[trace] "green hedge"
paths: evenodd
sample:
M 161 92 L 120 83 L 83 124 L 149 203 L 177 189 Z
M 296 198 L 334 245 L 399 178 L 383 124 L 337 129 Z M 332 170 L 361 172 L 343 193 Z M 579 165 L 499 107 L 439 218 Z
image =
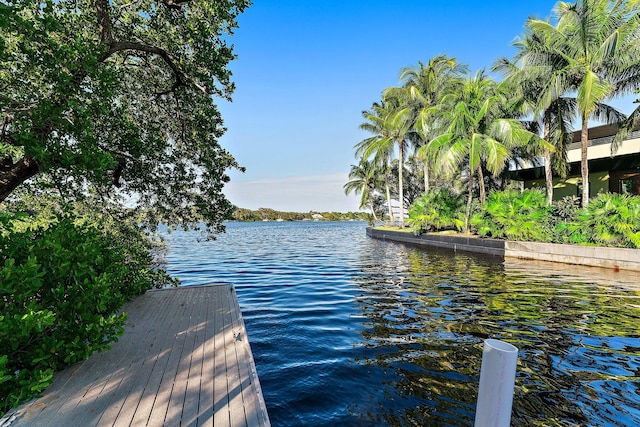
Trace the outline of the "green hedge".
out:
M 109 348 L 109 343 L 122 334 L 126 315 L 117 311 L 123 304 L 166 278 L 164 272 L 150 269 L 152 262 L 148 243 L 136 227 L 124 224 L 108 225 L 100 220 L 88 225 L 68 214 L 58 214 L 52 223 L 38 224 L 15 215 L 0 214 L 0 338 L 0 416 L 12 407 L 38 394 L 51 383 L 54 372 L 65 366 L 84 359 L 93 352 Z
M 634 248 L 640 248 L 640 197 L 626 195 L 605 193 L 590 201 L 586 209 L 579 210 L 575 220 L 559 226 L 563 237 L 574 243 L 603 246 Z
M 413 202 L 409 209 L 409 217 L 407 222 L 412 228 L 415 234 L 419 235 L 425 232 L 445 230 L 462 230 L 465 223 L 465 201 L 463 196 L 455 194 L 447 188 L 442 188 L 427 192 Z
M 481 236 L 512 240 L 548 242 L 552 240 L 552 234 L 549 227 L 549 217 L 550 209 L 547 205 L 545 194 L 537 190 L 526 190 L 522 192 L 515 190 L 507 190 L 492 193 L 478 213 L 474 214 L 471 220 L 471 224 Z
M 640 248 L 640 197 L 608 193 L 602 194 L 591 200 L 587 208 L 580 210 L 578 198 L 570 197 L 554 202 L 552 206 L 547 206 L 545 194 L 539 190 L 507 190 L 491 193 L 485 204 L 478 207 L 471 218 L 472 229 L 480 236 L 513 240 L 546 242 L 633 248 Z M 433 191 L 416 200 L 409 210 L 409 221 L 417 235 L 427 231 L 438 231 L 457 227 L 456 219 L 464 218 L 464 206 L 459 196 L 445 191 Z

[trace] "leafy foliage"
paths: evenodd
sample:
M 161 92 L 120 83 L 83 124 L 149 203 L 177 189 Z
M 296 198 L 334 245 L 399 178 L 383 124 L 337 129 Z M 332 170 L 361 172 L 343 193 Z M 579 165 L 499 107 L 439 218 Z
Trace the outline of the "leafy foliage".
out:
M 472 216 L 471 223 L 479 236 L 513 240 L 580 244 L 635 248 L 640 248 L 640 197 L 617 194 L 601 194 L 591 202 L 587 208 L 580 209 L 579 204 L 580 200 L 574 196 L 557 201 L 550 207 L 546 203 L 545 194 L 539 190 L 505 190 L 491 193 L 484 205 L 479 205 Z M 445 189 L 426 193 L 411 206 L 409 220 L 416 234 L 431 231 L 456 228 L 460 230 L 464 224 L 464 208 L 462 199 Z
M 583 238 L 576 233 L 569 232 L 569 227 L 571 223 L 577 222 L 580 209 L 580 200 L 575 196 L 567 196 L 560 200 L 553 202 L 550 213 L 549 222 L 550 227 L 553 233 L 553 239 L 554 243 L 586 243 L 586 239 Z
M 538 59 L 547 58 L 535 63 L 545 67 L 546 74 L 551 77 L 549 86 L 553 90 L 545 91 L 547 97 L 559 93 L 574 93 L 582 127 L 581 138 L 581 149 L 582 159 L 587 159 L 588 145 L 588 126 L 590 118 L 594 115 L 599 115 L 598 120 L 613 124 L 623 118 L 620 114 L 611 110 L 598 112 L 602 104 L 614 96 L 628 93 L 638 86 L 638 25 L 640 16 L 637 1 L 577 0 L 573 3 L 560 2 L 553 12 L 555 25 L 549 20 L 529 19 L 526 24 L 526 28 L 535 34 L 541 41 L 535 54 Z M 582 186 L 582 205 L 586 207 L 589 203 L 589 163 L 583 160 L 581 164 Z
M 566 228 L 571 242 L 583 242 L 603 246 L 610 246 L 636 248 L 640 248 L 640 197 L 628 195 L 605 193 L 592 200 L 588 207 L 580 211 L 577 217 L 577 221 L 569 224 Z
M 120 223 L 117 229 L 103 221 L 88 221 L 66 213 L 56 214 L 54 221 L 32 220 L 25 216 L 2 213 L 0 217 L 0 362 L 0 413 L 41 392 L 51 382 L 54 371 L 87 357 L 93 352 L 105 349 L 122 333 L 126 314 L 116 312 L 124 303 L 155 285 L 167 282 L 167 276 L 163 271 L 150 268 L 152 262 L 148 243 L 142 240 L 136 229 L 126 223 Z
M 419 235 L 425 232 L 453 229 L 462 230 L 464 226 L 465 220 L 464 200 L 463 197 L 446 188 L 441 188 L 427 192 L 414 202 L 409 209 L 409 217 L 408 222 L 413 229 L 415 234 Z
M 526 190 L 522 192 L 515 190 L 510 190 L 502 192 L 494 192 L 487 199 L 486 204 L 481 207 L 481 211 L 473 216 L 471 222 L 481 236 L 490 236 L 496 238 L 503 238 L 511 240 L 534 241 L 547 242 L 551 240 L 551 234 L 547 225 L 547 219 L 550 209 L 547 205 L 545 194 L 537 190 Z
M 361 159 L 358 165 L 352 165 L 349 174 L 349 181 L 343 186 L 346 196 L 354 191 L 356 195 L 361 195 L 359 209 L 370 208 L 373 218 L 373 222 L 377 221 L 378 215 L 383 216 L 384 212 L 379 209 L 382 206 L 377 202 L 380 196 L 375 192 L 384 185 L 384 180 L 378 173 L 375 162 L 365 159 Z M 379 210 L 376 212 L 376 207 Z
M 213 101 L 217 97 L 229 99 L 234 88 L 227 65 L 235 57 L 227 41 L 236 26 L 236 17 L 251 3 L 247 0 L 224 0 L 137 2 L 122 0 L 74 1 L 7 0 L 0 3 L 0 163 L 0 202 L 31 177 L 44 186 L 53 186 L 67 196 L 79 196 L 90 188 L 105 197 L 115 198 L 118 194 L 134 196 L 127 201 L 154 214 L 145 217 L 152 223 L 162 219 L 179 223 L 204 222 L 213 232 L 222 230 L 221 224 L 231 207 L 221 191 L 228 178 L 226 169 L 238 166 L 232 156 L 217 143 L 225 129 L 218 109 Z
M 536 135 L 525 129 L 519 121 L 510 117 L 514 113 L 508 111 L 510 102 L 505 94 L 497 90 L 496 83 L 486 75 L 483 70 L 472 77 L 468 75 L 460 89 L 444 96 L 441 111 L 447 125 L 442 134 L 435 137 L 419 150 L 420 155 L 438 159 L 440 167 L 449 176 L 459 171 L 461 166 L 468 167 L 469 178 L 467 206 L 465 218 L 465 231 L 469 229 L 475 177 L 477 173 L 480 192 L 480 202 L 484 204 L 486 190 L 483 175 L 483 166 L 496 177 L 505 168 L 512 155 L 513 148 L 539 139 Z

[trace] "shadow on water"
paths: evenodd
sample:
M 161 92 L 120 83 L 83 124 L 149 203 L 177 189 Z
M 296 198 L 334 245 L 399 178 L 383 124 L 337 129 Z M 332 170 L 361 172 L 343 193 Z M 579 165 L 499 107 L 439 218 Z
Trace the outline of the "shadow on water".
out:
M 387 390 L 385 402 L 403 401 L 411 404 L 389 405 L 369 420 L 394 425 L 473 425 L 484 338 L 495 338 L 510 342 L 520 349 L 513 410 L 512 425 L 609 425 L 624 426 L 640 424 L 639 397 L 640 349 L 638 341 L 640 314 L 640 287 L 636 273 L 615 273 L 605 270 L 518 261 L 497 262 L 496 258 L 479 256 L 379 242 L 374 253 L 363 253 L 363 275 L 356 281 L 363 293 L 357 300 L 368 321 L 361 333 L 369 354 L 360 362 L 395 374 L 386 384 L 394 390 Z

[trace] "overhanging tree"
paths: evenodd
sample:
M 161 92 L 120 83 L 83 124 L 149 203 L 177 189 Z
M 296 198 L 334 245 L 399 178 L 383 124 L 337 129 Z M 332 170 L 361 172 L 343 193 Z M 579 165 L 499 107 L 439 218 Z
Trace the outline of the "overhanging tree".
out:
M 203 221 L 213 230 L 220 230 L 220 224 L 231 206 L 221 192 L 228 168 L 238 166 L 232 156 L 219 145 L 218 140 L 225 130 L 213 97 L 229 98 L 234 88 L 227 65 L 235 57 L 227 40 L 237 25 L 236 18 L 251 2 L 247 0 L 171 0 L 134 2 L 111 0 L 0 0 L 0 201 L 5 200 L 17 188 L 28 180 L 52 183 L 67 196 L 82 194 L 90 188 L 103 198 L 112 198 L 118 194 L 134 195 L 128 202 L 131 206 L 154 209 L 164 221 L 177 222 Z

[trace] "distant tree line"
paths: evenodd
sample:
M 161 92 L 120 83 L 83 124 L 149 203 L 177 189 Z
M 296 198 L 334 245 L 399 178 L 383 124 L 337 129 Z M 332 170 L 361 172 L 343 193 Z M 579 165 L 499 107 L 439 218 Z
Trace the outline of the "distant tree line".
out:
M 297 212 L 289 212 L 279 211 L 268 208 L 260 208 L 257 210 L 252 210 L 244 208 L 235 207 L 229 219 L 230 220 L 246 222 L 263 221 L 275 221 L 279 220 L 288 221 L 303 221 L 307 220 L 330 221 L 347 221 L 351 220 L 370 221 L 371 214 L 363 212 L 349 212 L 345 213 L 339 212 L 330 212 L 310 211 L 305 213 Z

